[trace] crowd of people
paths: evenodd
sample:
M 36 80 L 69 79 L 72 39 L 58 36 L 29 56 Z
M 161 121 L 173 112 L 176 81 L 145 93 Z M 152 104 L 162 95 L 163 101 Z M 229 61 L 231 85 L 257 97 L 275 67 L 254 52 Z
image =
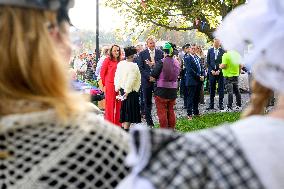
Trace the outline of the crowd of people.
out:
M 131 92 L 136 91 L 139 98 L 139 103 L 134 106 L 128 106 L 127 110 L 133 113 L 139 109 L 140 111 L 136 117 L 142 117 L 150 128 L 154 126 L 152 115 L 153 94 L 159 122 L 161 128 L 175 128 L 175 115 L 174 108 L 178 94 L 183 98 L 184 108 L 187 112 L 187 117 L 189 121 L 195 117 L 201 115 L 199 109 L 200 104 L 205 104 L 204 94 L 208 92 L 210 96 L 210 100 L 208 105 L 207 110 L 215 110 L 214 101 L 217 88 L 219 99 L 219 110 L 226 112 L 235 110 L 240 111 L 242 108 L 241 99 L 241 95 L 238 84 L 238 77 L 243 71 L 243 65 L 241 57 L 236 51 L 230 51 L 226 52 L 221 46 L 220 40 L 215 37 L 212 48 L 205 53 L 201 46 L 194 44 L 185 44 L 181 49 L 177 49 L 176 45 L 167 42 L 163 47 L 156 47 L 156 42 L 155 38 L 151 36 L 146 41 L 145 45 L 140 43 L 136 45 L 132 62 L 139 68 L 139 72 L 135 71 L 131 73 L 127 73 L 129 64 L 123 68 L 124 77 L 121 76 L 122 71 L 116 69 L 127 60 L 128 55 L 125 50 L 131 47 L 122 48 L 118 45 L 106 46 L 102 48 L 101 57 L 96 65 L 95 61 L 89 67 L 93 67 L 93 78 L 97 80 L 101 89 L 105 91 L 105 102 L 99 102 L 98 106 L 105 111 L 105 119 L 117 125 L 121 126 L 121 118 L 125 116 L 126 109 L 120 107 L 124 100 L 128 101 L 126 96 Z M 88 65 L 92 62 L 87 60 L 85 62 L 79 60 L 81 66 L 78 66 L 76 58 L 73 65 L 77 73 L 89 76 Z M 123 98 L 119 98 L 121 94 L 118 89 L 118 84 L 124 91 L 125 85 L 132 90 L 126 93 Z M 224 102 L 225 88 L 228 94 L 228 104 L 224 108 Z M 236 107 L 233 109 L 233 93 L 236 97 Z M 168 65 L 169 57 L 173 60 L 169 67 L 163 65 Z M 140 123 L 142 119 L 136 119 L 133 123 Z M 119 78 L 124 84 L 117 82 L 115 78 Z M 131 85 L 136 85 L 134 90 Z M 136 73 L 136 77 L 132 75 Z M 141 78 L 138 80 L 133 78 Z
M 284 49 L 283 17 L 284 5 L 282 0 L 252 0 L 243 6 L 235 9 L 224 19 L 222 24 L 217 30 L 216 35 L 228 51 L 226 52 L 216 46 L 208 51 L 207 62 L 208 71 L 202 67 L 206 59 L 194 44 L 184 48 L 188 50 L 184 56 L 183 63 L 178 61 L 178 54 L 173 43 L 166 43 L 161 50 L 155 47 L 155 40 L 151 37 L 146 40 L 147 48 L 139 52 L 133 47 L 124 48 L 126 60 L 121 59 L 121 47 L 113 44 L 102 62 L 100 75 L 106 94 L 106 118 L 111 121 L 123 125 L 124 130 L 128 131 L 130 123 L 140 121 L 141 117 L 140 111 L 133 112 L 133 107 L 139 110 L 138 93 L 143 94 L 145 115 L 148 126 L 152 126 L 151 112 L 153 90 L 161 127 L 170 129 L 153 129 L 141 126 L 130 129 L 130 134 L 100 117 L 89 108 L 87 100 L 71 88 L 70 77 L 66 73 L 71 55 L 69 36 L 70 19 L 67 12 L 73 6 L 74 0 L 64 0 L 44 1 L 32 0 L 27 1 L 15 0 L 11 1 L 0 1 L 0 36 L 0 40 L 0 189 L 22 188 L 35 189 L 93 188 L 98 189 L 134 189 L 241 188 L 271 188 L 279 189 L 284 188 L 284 137 L 284 114 L 283 53 L 275 54 L 276 50 Z M 188 111 L 188 120 L 199 113 L 195 100 L 200 98 L 200 86 L 208 72 L 210 83 L 219 83 L 219 107 L 221 110 L 223 103 L 222 94 L 224 87 L 220 85 L 225 80 L 229 100 L 228 109 L 232 106 L 231 99 L 236 87 L 237 75 L 242 67 L 238 53 L 231 49 L 240 50 L 246 45 L 248 40 L 256 46 L 246 61 L 253 73 L 251 104 L 243 114 L 243 119 L 238 122 L 210 129 L 185 134 L 173 131 L 175 119 L 173 115 L 173 106 L 178 90 L 178 78 L 184 67 L 184 85 L 188 95 L 185 105 Z M 273 94 L 279 95 L 275 109 L 266 115 L 262 115 L 269 100 Z M 214 108 L 214 102 L 212 98 L 208 108 Z M 259 12 L 253 12 L 257 7 L 261 8 Z M 211 86 L 210 98 L 214 96 Z M 236 91 L 238 104 L 239 95 Z M 216 39 L 214 44 L 220 43 Z

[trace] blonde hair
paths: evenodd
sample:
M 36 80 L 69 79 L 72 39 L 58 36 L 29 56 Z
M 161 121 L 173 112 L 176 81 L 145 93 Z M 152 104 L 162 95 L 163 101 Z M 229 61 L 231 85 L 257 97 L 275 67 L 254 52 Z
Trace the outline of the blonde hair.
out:
M 253 115 L 264 114 L 265 108 L 267 105 L 271 96 L 272 96 L 273 92 L 272 90 L 262 85 L 258 82 L 255 80 L 253 80 L 251 84 L 252 84 L 252 88 L 251 103 L 245 111 L 243 112 L 242 117 L 243 118 Z
M 151 40 L 155 42 L 156 42 L 156 40 L 154 36 L 149 36 L 146 40 L 146 44 L 148 44 L 148 41 Z
M 105 46 L 103 47 L 102 47 L 101 51 L 101 55 L 104 55 L 105 56 L 109 54 L 110 52 L 109 53 L 110 47 L 109 46 Z
M 3 103 L 1 109 L 4 109 L 5 101 L 14 100 L 26 100 L 37 101 L 55 109 L 60 118 L 67 118 L 68 115 L 75 113 L 84 109 L 82 105 L 84 100 L 70 90 L 67 66 L 63 63 L 60 49 L 51 38 L 48 27 L 50 25 L 57 25 L 55 12 L 32 9 L 25 9 L 6 6 L 0 6 L 0 67 L 0 101 Z M 67 31 L 61 31 L 62 27 L 58 26 L 61 33 Z

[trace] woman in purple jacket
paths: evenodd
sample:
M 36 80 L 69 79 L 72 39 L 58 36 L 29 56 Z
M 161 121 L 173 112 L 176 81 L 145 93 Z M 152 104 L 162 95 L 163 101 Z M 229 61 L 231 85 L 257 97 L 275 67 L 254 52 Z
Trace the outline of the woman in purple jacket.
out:
M 170 43 L 166 43 L 163 48 L 165 58 L 155 64 L 154 68 L 151 73 L 152 77 L 156 78 L 156 87 L 154 91 L 155 96 L 155 100 L 160 126 L 161 128 L 165 128 L 174 129 L 176 124 L 176 118 L 174 110 L 175 101 L 177 97 L 178 79 L 180 68 L 179 62 L 174 58 L 173 59 L 174 53 L 174 45 Z

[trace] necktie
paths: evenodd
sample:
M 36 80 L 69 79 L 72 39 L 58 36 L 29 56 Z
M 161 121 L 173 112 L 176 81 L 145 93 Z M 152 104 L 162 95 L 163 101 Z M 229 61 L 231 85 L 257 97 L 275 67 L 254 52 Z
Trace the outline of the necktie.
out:
M 215 59 L 216 61 L 218 54 L 218 49 L 214 49 Z

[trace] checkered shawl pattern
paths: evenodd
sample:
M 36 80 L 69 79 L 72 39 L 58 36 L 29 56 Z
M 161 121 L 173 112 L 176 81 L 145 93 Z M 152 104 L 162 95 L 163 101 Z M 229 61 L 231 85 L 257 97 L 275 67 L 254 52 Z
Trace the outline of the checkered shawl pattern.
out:
M 96 114 L 87 112 L 72 117 L 64 123 L 59 120 L 55 111 L 51 110 L 5 116 L 1 117 L 0 122 L 0 150 L 8 151 L 10 155 L 6 158 L 0 158 L 0 189 L 110 189 L 115 188 L 120 181 L 129 173 L 129 169 L 123 163 L 128 151 L 128 134 L 123 131 L 118 127 L 112 125 L 105 121 Z
M 147 179 L 154 185 L 156 189 L 185 189 L 192 188 L 196 189 L 213 188 L 223 189 L 232 188 L 244 188 L 259 189 L 264 188 L 254 171 L 250 166 L 238 144 L 238 142 L 229 126 L 220 127 L 220 128 L 183 135 L 166 130 L 149 130 L 144 132 L 149 132 L 151 140 L 151 157 L 148 164 L 139 175 Z M 142 145 L 136 140 L 135 142 L 138 147 Z M 135 134 L 137 139 L 137 132 L 143 132 L 138 130 Z

